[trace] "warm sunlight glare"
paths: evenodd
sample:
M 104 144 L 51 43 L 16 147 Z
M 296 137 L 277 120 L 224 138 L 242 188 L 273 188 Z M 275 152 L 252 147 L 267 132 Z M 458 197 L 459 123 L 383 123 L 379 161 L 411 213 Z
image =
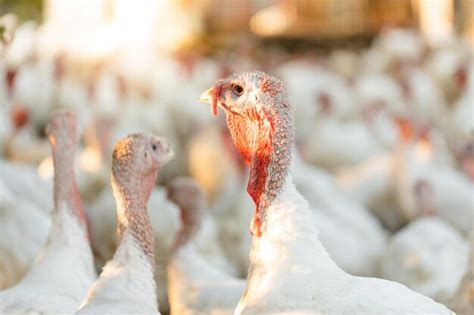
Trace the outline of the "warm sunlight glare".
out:
M 51 156 L 48 156 L 43 159 L 40 163 L 38 167 L 38 174 L 41 179 L 41 180 L 46 181 L 53 177 L 54 173 L 53 160 Z

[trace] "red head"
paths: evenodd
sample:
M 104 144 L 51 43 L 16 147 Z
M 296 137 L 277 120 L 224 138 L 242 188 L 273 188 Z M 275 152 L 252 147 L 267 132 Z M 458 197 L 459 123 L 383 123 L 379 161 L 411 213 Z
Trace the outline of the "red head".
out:
M 29 121 L 29 115 L 28 111 L 24 106 L 20 105 L 15 105 L 12 109 L 10 113 L 11 120 L 15 129 L 19 130 L 20 129 L 26 125 Z
M 212 104 L 213 113 L 217 112 L 218 105 L 226 112 L 227 123 L 236 147 L 250 168 L 250 177 L 247 190 L 257 206 L 257 210 L 252 229 L 255 235 L 260 235 L 259 226 L 264 219 L 265 211 L 281 190 L 288 173 L 294 141 L 294 126 L 292 109 L 288 102 L 287 93 L 281 81 L 260 71 L 255 71 L 233 75 L 225 79 L 218 80 L 213 87 L 201 95 L 201 100 Z
M 408 120 L 409 119 L 399 117 L 394 119 L 395 124 L 398 128 L 399 138 L 405 143 L 411 141 L 414 136 L 414 132 L 412 123 Z

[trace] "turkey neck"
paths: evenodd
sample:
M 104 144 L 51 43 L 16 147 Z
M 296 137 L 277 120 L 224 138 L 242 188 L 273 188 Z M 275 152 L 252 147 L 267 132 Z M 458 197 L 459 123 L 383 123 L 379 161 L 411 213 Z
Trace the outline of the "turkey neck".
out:
M 282 88 L 276 95 L 272 95 L 272 103 L 263 103 L 261 111 L 250 113 L 248 117 L 235 115 L 227 112 L 227 121 L 236 146 L 250 168 L 250 174 L 247 189 L 256 206 L 256 213 L 261 222 L 264 222 L 267 208 L 280 196 L 285 181 L 288 176 L 290 167 L 294 142 L 294 129 L 293 114 L 289 105 L 286 93 Z
M 186 206 L 182 205 L 178 205 L 180 208 L 181 219 L 182 223 L 182 227 L 180 231 L 173 247 L 174 250 L 177 250 L 181 247 L 183 247 L 190 243 L 190 242 L 198 232 L 202 222 L 202 216 L 205 209 L 205 202 L 201 200 L 195 200 L 197 201 Z
M 75 143 L 65 143 L 68 142 L 57 138 L 57 143 L 54 143 L 52 152 L 54 169 L 54 201 L 56 212 L 63 211 L 63 209 L 69 209 L 83 226 L 86 233 L 87 233 L 87 220 L 82 201 L 77 188 L 75 180 L 74 163 L 75 147 Z
M 127 180 L 119 181 L 116 177 L 112 176 L 112 184 L 117 203 L 117 212 L 118 222 L 117 233 L 121 241 L 126 233 L 130 233 L 145 255 L 153 268 L 154 264 L 154 244 L 153 231 L 147 209 L 147 203 L 150 193 L 144 194 L 140 188 L 142 184 L 140 180 Z M 157 177 L 155 175 L 153 179 Z

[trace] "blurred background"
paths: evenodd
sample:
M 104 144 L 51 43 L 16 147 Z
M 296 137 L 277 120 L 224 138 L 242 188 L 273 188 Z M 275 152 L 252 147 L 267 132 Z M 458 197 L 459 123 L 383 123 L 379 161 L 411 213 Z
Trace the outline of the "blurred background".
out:
M 92 241 L 100 243 L 103 218 L 96 219 L 99 207 L 114 215 L 114 203 L 102 195 L 108 192 L 111 150 L 116 140 L 131 132 L 151 132 L 168 138 L 176 153 L 175 159 L 159 172 L 160 187 L 179 175 L 192 176 L 204 189 L 215 225 L 215 235 L 229 263 L 226 270 L 244 278 L 248 268 L 249 224 L 254 206 L 245 192 L 247 172 L 232 145 L 221 113 L 215 119 L 207 105 L 198 103 L 199 95 L 219 78 L 235 72 L 259 69 L 279 77 L 286 85 L 296 118 L 297 152 L 294 174 L 295 183 L 306 198 L 332 224 L 320 224 L 321 239 L 335 261 L 345 270 L 353 274 L 393 279 L 445 303 L 454 303 L 463 277 L 468 271 L 469 237 L 474 225 L 474 46 L 473 0 L 58 0 L 0 0 L 0 168 L 5 197 L 43 205 L 47 215 L 52 204 L 51 192 L 52 160 L 44 129 L 53 111 L 67 108 L 78 115 L 82 137 L 77 159 L 78 184 L 91 216 Z M 0 281 L 0 289 L 13 285 L 28 267 L 27 260 L 17 273 Z M 96 256 L 98 268 L 112 255 L 113 249 L 101 251 L 96 243 Z M 172 237 L 178 228 L 162 217 L 169 230 L 155 230 L 162 239 Z M 160 292 L 160 307 L 166 312 L 166 290 Z M 164 257 L 157 271 L 164 277 Z M 2 199 L 0 211 L 7 209 L 7 198 Z

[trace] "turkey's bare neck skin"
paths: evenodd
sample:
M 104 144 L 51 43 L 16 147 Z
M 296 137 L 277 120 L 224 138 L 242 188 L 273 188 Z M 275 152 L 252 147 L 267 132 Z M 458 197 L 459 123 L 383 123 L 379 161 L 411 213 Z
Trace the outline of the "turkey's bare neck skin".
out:
M 127 185 L 122 185 L 112 177 L 113 188 L 117 201 L 117 212 L 118 222 L 117 231 L 119 239 L 122 240 L 123 235 L 127 231 L 131 234 L 144 253 L 153 269 L 155 264 L 153 231 L 147 209 L 147 204 L 148 196 L 143 196 L 143 193 L 140 193 L 139 184 L 133 185 L 133 181 L 129 181 Z
M 75 151 L 73 147 L 65 146 L 60 149 L 53 149 L 54 181 L 54 202 L 56 211 L 62 211 L 65 209 L 69 209 L 83 226 L 86 233 L 87 233 L 87 220 L 82 201 L 77 188 L 75 180 L 74 163 L 74 155 Z
M 242 118 L 229 118 L 234 121 L 228 124 L 234 128 L 234 140 L 243 156 L 250 165 L 250 173 L 247 191 L 252 198 L 256 206 L 256 215 L 253 222 L 260 225 L 264 222 L 267 210 L 280 193 L 288 175 L 291 162 L 294 139 L 294 129 L 292 112 L 286 107 L 288 106 L 286 98 L 282 98 L 283 105 L 279 106 L 269 106 L 265 107 L 264 112 L 265 118 L 259 121 L 253 122 L 254 126 L 250 128 L 248 121 L 241 124 L 237 121 Z M 252 141 L 252 136 L 238 137 L 238 129 L 252 129 L 256 139 L 256 146 L 249 145 Z
M 198 232 L 200 228 L 202 221 L 202 215 L 205 210 L 205 203 L 198 201 L 184 209 L 181 207 L 180 211 L 181 213 L 182 227 L 174 244 L 173 249 L 176 250 L 189 244 Z

